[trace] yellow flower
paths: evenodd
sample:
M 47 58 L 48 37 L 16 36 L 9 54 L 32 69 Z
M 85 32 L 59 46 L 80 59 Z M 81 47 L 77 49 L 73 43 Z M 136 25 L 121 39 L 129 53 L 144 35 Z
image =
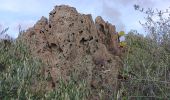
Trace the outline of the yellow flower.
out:
M 123 41 L 119 43 L 120 48 L 121 47 L 125 47 L 127 44 L 127 43 Z
M 125 32 L 123 31 L 121 31 L 118 33 L 119 37 L 125 35 Z

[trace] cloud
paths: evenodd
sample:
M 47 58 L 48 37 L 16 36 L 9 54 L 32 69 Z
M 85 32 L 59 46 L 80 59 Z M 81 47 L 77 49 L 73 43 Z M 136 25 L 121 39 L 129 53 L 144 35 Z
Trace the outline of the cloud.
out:
M 122 14 L 119 9 L 112 7 L 111 7 L 107 4 L 108 3 L 103 1 L 102 14 L 103 16 L 109 20 L 112 24 L 116 25 L 116 28 L 118 31 L 125 30 L 125 26 L 121 19 L 122 19 L 121 16 L 122 18 Z
M 135 4 L 139 5 L 143 8 L 147 9 L 148 8 L 163 8 L 163 6 L 167 5 L 169 1 L 167 0 L 162 2 L 161 0 L 99 0 L 102 2 L 103 8 L 102 6 L 102 11 L 101 15 L 104 16 L 105 19 L 110 20 L 108 21 L 115 25 L 116 25 L 117 32 L 118 31 L 122 30 L 129 31 L 132 29 L 136 29 L 141 31 L 142 29 L 141 25 L 139 23 L 140 20 L 143 20 L 144 16 L 145 15 L 141 13 L 134 10 L 133 5 Z
M 19 32 L 19 26 L 21 26 L 21 29 L 24 30 L 25 30 L 31 27 L 35 24 L 36 21 L 32 20 L 28 20 L 26 21 L 17 21 L 10 24 L 9 27 L 10 30 L 9 30 L 8 34 L 13 37 L 17 37 Z
M 42 12 L 49 10 L 47 9 L 51 7 L 48 7 L 52 5 L 52 4 L 44 0 L 1 0 L 0 7 L 0 11 L 8 12 L 11 13 L 11 12 L 14 13 L 18 13 L 27 14 L 25 13 L 32 14 L 37 14 L 44 13 Z
M 143 7 L 153 7 L 156 3 L 157 2 L 161 0 L 113 0 L 115 1 L 111 0 L 105 0 L 109 2 L 114 2 L 115 4 L 119 4 L 125 6 L 131 6 L 135 4 L 138 4 Z
M 115 1 L 111 0 L 104 0 L 110 2 L 115 2 L 113 3 L 117 4 L 124 6 L 127 6 L 125 7 L 130 6 L 134 6 L 132 5 L 136 4 L 144 8 L 156 8 L 161 9 L 159 8 L 169 7 L 169 5 L 170 1 L 168 0 L 163 0 L 165 1 L 159 0 L 113 0 Z
M 2 24 L 0 24 L 0 31 L 1 33 L 3 26 L 2 28 Z
M 0 12 L 1 14 L 0 19 L 0 23 L 4 26 L 9 26 L 10 28 L 8 32 L 14 36 L 19 33 L 17 27 L 20 23 L 24 30 L 25 29 L 34 24 L 41 16 L 45 16 L 48 17 L 48 13 L 52 10 L 55 5 L 59 5 L 64 4 L 69 5 L 74 7 L 81 13 L 86 13 L 92 14 L 93 18 L 97 16 L 101 16 L 106 20 L 115 25 L 118 31 L 123 30 L 127 30 L 128 32 L 131 27 L 133 29 L 137 27 L 136 24 L 131 24 L 139 21 L 139 19 L 143 16 L 137 16 L 137 13 L 132 10 L 134 10 L 133 6 L 134 4 L 138 4 L 142 7 L 146 8 L 151 7 L 163 8 L 167 7 L 170 1 L 168 0 L 163 0 L 165 1 L 159 0 L 91 0 L 93 1 L 87 0 L 37 0 L 1 0 L 0 7 Z M 140 15 L 139 12 L 138 15 Z
M 17 37 L 18 33 L 18 25 L 21 25 L 22 29 L 24 29 L 24 30 L 31 26 L 42 16 L 48 16 L 49 8 L 51 11 L 50 7 L 53 7 L 51 1 L 50 3 L 45 1 L 46 0 L 1 0 L 0 7 L 0 14 L 1 12 L 0 21 L 0 25 L 1 23 L 3 27 L 9 27 L 9 30 L 7 32 L 10 36 L 15 37 Z
M 0 4 L 0 10 L 3 11 L 8 11 L 17 12 L 18 8 L 16 7 L 19 7 L 15 4 L 18 4 L 14 1 L 6 0 L 2 0 Z
M 10 25 L 14 27 L 11 29 L 18 30 L 19 28 L 20 25 L 23 31 L 24 30 L 25 30 L 31 27 L 35 24 L 36 21 L 32 20 L 27 20 L 29 21 L 18 21 L 12 24 L 13 25 Z

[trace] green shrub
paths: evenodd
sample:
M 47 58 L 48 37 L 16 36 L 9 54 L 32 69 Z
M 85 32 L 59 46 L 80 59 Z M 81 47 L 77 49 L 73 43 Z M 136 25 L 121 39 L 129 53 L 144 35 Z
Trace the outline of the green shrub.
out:
M 127 47 L 127 51 L 124 57 L 124 67 L 122 72 L 123 76 L 128 76 L 128 78 L 126 81 L 122 81 L 122 89 L 125 93 L 127 97 L 131 98 L 132 97 L 144 99 L 147 98 L 163 98 L 161 99 L 170 98 L 170 91 L 169 84 L 170 86 L 169 71 L 170 67 L 169 64 L 170 56 L 164 47 L 163 47 L 149 37 L 145 37 L 139 34 L 133 34 L 136 32 L 132 31 L 126 37 Z
M 22 40 L 18 40 L 14 41 L 10 41 L 9 40 L 10 44 L 9 46 L 5 46 L 4 40 L 0 42 L 1 47 L 0 48 L 0 69 L 4 68 L 0 72 L 0 99 L 3 100 L 9 100 L 13 99 L 22 100 L 34 100 L 38 99 L 53 100 L 51 99 L 58 100 L 86 100 L 88 96 L 90 93 L 89 89 L 86 85 L 86 82 L 78 83 L 75 82 L 74 79 L 67 84 L 62 81 L 62 79 L 61 79 L 59 87 L 50 91 L 45 88 L 48 84 L 47 85 L 47 80 L 45 79 L 43 74 L 40 72 L 43 65 L 44 65 L 41 61 L 36 58 L 32 57 L 29 50 L 22 42 Z

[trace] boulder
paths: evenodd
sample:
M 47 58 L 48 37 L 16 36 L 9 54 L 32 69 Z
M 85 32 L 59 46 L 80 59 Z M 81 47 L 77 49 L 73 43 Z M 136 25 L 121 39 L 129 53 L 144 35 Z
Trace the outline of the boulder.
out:
M 116 90 L 117 86 L 117 79 L 118 73 L 121 67 L 122 67 L 120 58 L 118 54 L 120 53 L 119 51 L 117 39 L 116 37 L 117 33 L 115 29 L 115 26 L 109 23 L 104 21 L 101 17 L 97 17 L 94 22 L 91 15 L 87 14 L 88 15 L 78 13 L 76 9 L 72 7 L 65 5 L 60 5 L 62 6 L 57 6 L 51 11 L 49 15 L 49 19 L 43 17 L 31 28 L 26 31 L 21 37 L 29 47 L 33 56 L 38 58 L 42 60 L 47 66 L 45 66 L 44 71 L 45 76 L 51 75 L 52 79 L 49 84 L 51 83 L 50 88 L 56 87 L 58 84 L 58 80 L 61 78 L 66 82 L 70 80 L 72 75 L 76 76 L 78 81 L 84 80 L 87 81 L 89 87 L 96 91 L 102 89 L 106 92 L 110 93 Z

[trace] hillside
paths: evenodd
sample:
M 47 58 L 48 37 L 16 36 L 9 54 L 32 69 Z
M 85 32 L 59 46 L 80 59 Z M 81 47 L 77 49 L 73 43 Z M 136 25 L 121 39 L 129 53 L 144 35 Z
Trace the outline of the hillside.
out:
M 39 66 L 40 73 L 46 81 L 44 81 L 46 85 L 44 88 L 44 91 L 50 91 L 56 88 L 59 88 L 61 79 L 65 84 L 67 84 L 74 79 L 76 83 L 81 83 L 79 82 L 85 81 L 87 86 L 92 92 L 90 99 L 99 98 L 99 94 L 102 90 L 104 94 L 103 98 L 107 99 L 111 98 L 111 94 L 113 94 L 118 88 L 117 79 L 119 71 L 122 67 L 122 62 L 120 58 L 121 50 L 118 46 L 118 35 L 116 31 L 115 26 L 109 23 L 104 21 L 99 15 L 94 22 L 90 14 L 87 15 L 78 13 L 75 8 L 64 5 L 60 6 L 56 6 L 49 14 L 49 19 L 42 17 L 35 25 L 24 32 L 20 35 L 16 41 L 20 41 L 24 45 L 26 46 L 28 51 L 24 51 L 32 58 L 38 59 L 42 61 L 43 65 Z M 32 84 L 35 90 L 40 86 L 36 85 L 41 83 L 35 79 Z
M 134 31 L 132 31 L 125 35 L 125 42 L 120 42 L 119 37 L 125 33 L 123 31 L 116 33 L 116 27 L 108 22 L 104 21 L 99 15 L 93 22 L 91 14 L 82 14 L 77 12 L 76 8 L 65 5 L 55 6 L 55 7 L 49 14 L 49 19 L 42 17 L 36 23 L 36 24 L 25 31 L 21 31 L 19 36 L 16 40 L 4 39 L 0 41 L 0 100 L 7 100 L 15 99 L 20 100 L 52 100 L 50 99 L 59 100 L 126 100 L 134 100 L 138 99 L 147 100 L 168 100 L 170 97 L 170 67 L 169 69 L 170 56 L 169 39 L 167 34 L 160 42 L 150 36 L 144 36 Z

